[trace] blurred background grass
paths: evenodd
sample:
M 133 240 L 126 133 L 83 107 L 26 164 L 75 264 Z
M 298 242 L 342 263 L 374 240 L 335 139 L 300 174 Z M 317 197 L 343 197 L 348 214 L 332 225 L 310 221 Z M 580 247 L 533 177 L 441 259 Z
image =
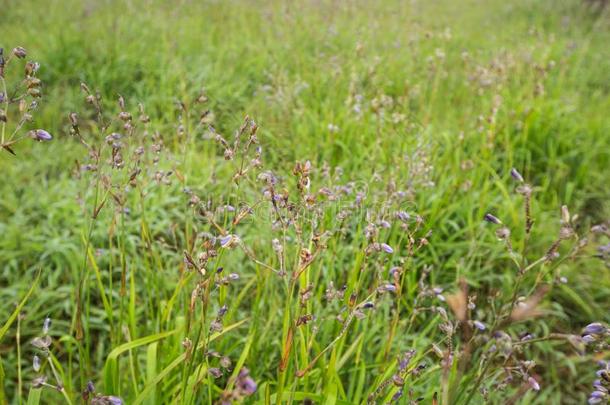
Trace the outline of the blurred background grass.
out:
M 1 154 L 0 213 L 0 319 L 5 319 L 31 284 L 36 267 L 44 268 L 42 284 L 25 308 L 23 336 L 34 336 L 47 313 L 56 319 L 56 328 L 67 333 L 73 311 L 71 298 L 82 257 L 82 219 L 77 201 L 78 185 L 70 176 L 74 160 L 83 154 L 68 134 L 67 112 L 82 108 L 81 81 L 100 91 L 106 99 L 116 99 L 119 93 L 132 103 L 143 102 L 149 115 L 171 134 L 175 101 L 195 95 L 205 86 L 219 132 L 231 132 L 247 113 L 258 121 L 271 167 L 290 169 L 296 160 L 310 159 L 318 167 L 324 162 L 343 168 L 348 178 L 367 180 L 373 175 L 407 184 L 414 169 L 404 163 L 404 155 L 425 147 L 433 185 L 419 185 L 415 205 L 433 231 L 432 248 L 422 261 L 439 269 L 434 275 L 436 284 L 452 285 L 460 274 L 483 288 L 511 282 L 513 275 L 495 260 L 502 252 L 481 226 L 481 218 L 487 210 L 518 223 L 520 208 L 518 201 L 507 197 L 506 181 L 510 167 L 517 167 L 536 188 L 534 246 L 542 250 L 557 235 L 559 206 L 566 203 L 579 217 L 583 229 L 610 217 L 608 178 L 610 146 L 610 68 L 608 16 L 585 6 L 581 1 L 338 1 L 281 2 L 277 1 L 7 1 L 0 6 L 0 39 L 6 50 L 19 45 L 29 50 L 28 58 L 40 61 L 45 97 L 34 127 L 48 128 L 56 137 L 50 145 L 22 144 L 16 150 L 18 157 Z M 566 264 L 560 270 L 569 282 L 552 293 L 559 320 L 543 327 L 557 332 L 577 329 L 594 320 L 610 321 L 610 275 L 602 263 L 594 261 L 584 268 Z M 545 354 L 548 378 L 537 403 L 583 400 L 592 373 L 587 366 L 550 349 Z M 155 196 L 160 214 L 151 224 L 154 232 L 165 233 L 180 216 L 182 200 L 169 192 Z M 197 148 L 191 151 L 190 184 L 208 185 L 217 158 Z M 385 94 L 395 100 L 387 113 L 397 115 L 381 124 L 370 111 L 371 102 Z M 250 358 L 267 358 L 256 372 L 261 379 L 273 368 L 277 353 L 259 343 Z M 16 359 L 11 335 L 0 346 L 11 391 Z M 109 349 L 104 346 L 105 320 L 101 312 L 91 319 L 101 342 L 93 355 L 101 362 Z M 486 120 L 496 103 L 499 107 L 492 123 Z M 96 239 L 102 248 L 105 229 L 101 229 Z

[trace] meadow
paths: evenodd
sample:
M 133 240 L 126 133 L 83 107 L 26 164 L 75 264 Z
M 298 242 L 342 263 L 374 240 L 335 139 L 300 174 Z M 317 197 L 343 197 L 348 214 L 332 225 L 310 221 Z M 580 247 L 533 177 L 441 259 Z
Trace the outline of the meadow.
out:
M 190 0 L 4 0 L 0 6 L 0 400 L 2 404 L 397 404 L 607 404 L 610 399 L 610 16 L 604 2 L 573 0 L 364 1 Z

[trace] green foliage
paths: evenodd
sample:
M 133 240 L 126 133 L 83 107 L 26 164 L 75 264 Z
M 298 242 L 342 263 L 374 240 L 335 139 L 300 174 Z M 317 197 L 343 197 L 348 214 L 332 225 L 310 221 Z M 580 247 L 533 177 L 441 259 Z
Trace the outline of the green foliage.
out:
M 102 396 L 120 396 L 128 404 L 213 403 L 252 379 L 258 386 L 255 394 L 242 397 L 246 403 L 365 403 L 371 395 L 386 404 L 405 380 L 403 400 L 422 398 L 423 403 L 482 403 L 481 387 L 492 403 L 583 403 L 595 378 L 595 361 L 608 356 L 608 349 L 582 352 L 574 339 L 589 322 L 610 323 L 610 275 L 595 246 L 609 242 L 588 230 L 610 218 L 608 171 L 610 164 L 610 73 L 608 14 L 577 1 L 322 1 L 297 3 L 278 1 L 127 1 L 25 0 L 0 9 L 1 48 L 25 47 L 28 60 L 39 61 L 43 96 L 34 119 L 22 129 L 46 128 L 55 136 L 51 143 L 20 142 L 0 152 L 0 325 L 0 403 L 77 403 L 89 380 Z M 90 151 L 70 131 L 69 112 L 77 112 L 84 141 L 98 146 L 111 132 L 125 132 L 115 103 L 121 94 L 136 123 L 133 142 L 125 145 L 126 169 L 114 171 L 106 163 L 111 148 L 106 148 L 97 173 L 79 169 L 92 161 Z M 543 340 L 516 345 L 520 358 L 537 362 L 530 374 L 541 384 L 537 393 L 520 380 L 498 390 L 504 371 L 489 350 L 494 341 L 490 331 L 506 331 L 515 341 L 528 332 Z M 254 157 L 253 149 L 225 163 L 226 148 L 213 141 L 216 133 L 233 142 L 232 133 L 243 124 L 248 132 L 253 124 L 243 116 L 256 119 L 264 169 L 253 168 L 236 182 L 231 178 Z M 467 320 L 480 319 L 488 331 L 449 335 L 441 328 L 459 318 L 449 303 L 463 292 L 461 279 L 478 302 Z M 267 186 L 257 176 L 268 169 L 279 175 L 278 195 L 285 191 L 295 205 L 297 229 L 280 223 L 271 203 L 260 194 Z M 220 247 L 201 272 L 186 265 L 184 251 L 194 260 L 207 251 L 206 235 L 238 234 L 241 242 L 231 249 Z M 37 373 L 30 360 L 40 351 L 30 344 L 48 315 L 52 319 L 50 355 Z M 526 231 L 526 195 L 517 193 L 509 170 L 516 166 L 531 186 L 532 233 Z M 508 321 L 514 304 L 539 295 L 543 316 Z M 542 260 L 565 226 L 587 237 L 589 244 L 578 250 L 579 239 L 562 240 L 557 261 Z M 493 234 L 498 228 L 481 220 L 490 211 L 511 230 L 512 251 Z M 301 182 L 307 180 L 323 205 L 309 212 Z M 101 111 L 83 102 L 82 81 L 104 101 Z M 65 392 L 30 385 L 42 372 L 51 384 L 63 383 Z M 332 203 L 323 193 L 338 186 L 355 190 Z M 341 219 L 360 190 L 367 196 L 362 208 Z M 222 207 L 253 208 L 241 224 L 234 224 L 235 213 Z M 156 143 L 155 131 L 164 142 L 158 163 L 149 151 Z M 140 167 L 130 159 L 139 144 L 147 147 Z M 391 245 L 392 253 L 369 251 L 373 242 Z M 129 169 L 143 169 L 136 186 L 130 187 Z M 412 215 L 406 227 L 392 215 L 401 210 Z M 326 299 L 332 284 L 346 293 L 337 299 Z M 562 204 L 577 218 L 560 221 Z M 366 238 L 369 224 L 376 225 L 378 240 Z M 328 231 L 318 256 L 315 237 Z M 311 161 L 311 175 L 293 168 Z M 405 369 L 396 361 L 414 349 Z M 397 285 L 397 293 L 379 291 L 388 283 Z M 138 121 L 140 102 L 150 122 Z M 315 253 L 311 263 L 302 267 L 305 253 Z M 282 257 L 274 247 L 274 238 L 282 241 Z M 395 284 L 391 267 L 402 269 Z M 25 61 L 13 60 L 19 74 Z M 154 177 L 166 173 L 169 185 Z M 221 282 L 233 272 L 240 279 Z M 13 321 L 21 314 L 20 334 Z M 202 124 L 199 114 L 211 111 Z

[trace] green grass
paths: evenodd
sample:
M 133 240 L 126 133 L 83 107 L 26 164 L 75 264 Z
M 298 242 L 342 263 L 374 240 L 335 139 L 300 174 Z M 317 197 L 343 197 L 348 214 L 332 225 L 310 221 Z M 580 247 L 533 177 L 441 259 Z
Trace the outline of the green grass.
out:
M 397 373 L 397 356 L 413 348 L 402 404 L 410 395 L 430 404 L 436 392 L 441 403 L 483 403 L 479 388 L 487 388 L 491 403 L 583 403 L 592 388 L 597 360 L 609 357 L 607 347 L 579 354 L 564 338 L 527 344 L 503 365 L 526 359 L 537 362 L 530 374 L 540 383 L 541 391 L 526 390 L 518 377 L 502 391 L 496 386 L 504 377 L 500 362 L 488 361 L 491 327 L 508 332 L 516 341 L 521 334 L 577 334 L 590 322 L 610 323 L 610 278 L 608 265 L 594 256 L 596 245 L 609 243 L 602 236 L 588 235 L 589 245 L 575 257 L 569 257 L 574 238 L 560 245 L 560 258 L 518 276 L 518 270 L 542 257 L 559 235 L 562 204 L 579 217 L 572 224 L 579 236 L 610 217 L 608 175 L 610 148 L 610 72 L 608 15 L 576 1 L 310 1 L 300 4 L 276 1 L 23 1 L 0 8 L 0 48 L 26 47 L 29 60 L 39 61 L 44 98 L 28 129 L 45 128 L 55 136 L 51 143 L 20 142 L 0 156 L 0 404 L 82 402 L 80 394 L 90 379 L 99 393 L 121 396 L 127 404 L 214 403 L 234 388 L 240 368 L 247 367 L 259 389 L 245 403 L 363 403 L 375 391 L 380 404 L 389 400 L 399 387 L 384 382 Z M 127 142 L 130 152 L 141 143 L 147 148 L 137 185 L 127 193 L 128 169 L 114 170 L 104 163 L 110 150 L 106 146 L 100 172 L 112 186 L 95 173 L 75 174 L 75 168 L 87 162 L 87 151 L 70 133 L 69 112 L 78 112 L 83 137 L 94 146 L 104 144 L 100 133 L 124 132 L 116 118 L 107 132 L 100 128 L 93 108 L 84 104 L 81 81 L 103 96 L 105 120 L 116 116 L 119 93 L 135 118 L 141 102 L 151 119 Z M 214 129 L 230 140 L 247 115 L 257 122 L 264 169 L 249 171 L 237 185 L 231 179 L 242 160 L 224 161 L 222 147 L 208 138 L 207 125 L 198 125 L 201 110 L 211 109 Z M 461 325 L 450 338 L 438 326 L 458 318 L 445 301 L 421 293 L 440 286 L 451 302 L 464 278 L 478 305 L 469 315 L 489 328 L 469 343 L 468 326 Z M 311 210 L 298 192 L 295 162 L 312 161 L 311 191 L 349 184 L 366 195 L 362 208 L 354 208 L 355 192 Z M 256 176 L 270 169 L 282 179 L 276 191 L 289 193 L 298 227 L 272 227 L 277 215 L 268 200 L 260 202 L 264 185 Z M 201 233 L 219 234 L 218 226 L 238 235 L 247 248 L 219 249 L 202 275 L 185 267 L 184 250 L 196 259 L 205 248 Z M 542 284 L 550 286 L 540 305 L 544 315 L 506 324 L 512 298 L 534 296 Z M 35 373 L 31 358 L 40 351 L 29 342 L 40 333 L 45 316 L 51 317 L 52 357 Z M 532 186 L 532 235 L 525 237 L 523 199 L 509 173 L 514 166 Z M 227 204 L 256 206 L 242 224 L 232 226 L 233 212 L 217 212 L 212 225 L 199 210 L 209 201 L 213 209 Z M 379 229 L 378 242 L 390 244 L 395 252 L 367 254 L 366 226 L 383 218 L 392 226 Z M 513 257 L 482 217 L 491 211 L 512 230 Z M 303 270 L 298 259 L 301 249 L 317 252 L 313 235 L 329 231 L 325 249 Z M 143 129 L 161 134 L 166 147 L 155 167 Z M 65 396 L 51 388 L 31 389 L 31 382 L 42 374 L 65 385 Z M 390 267 L 401 267 L 397 293 L 376 293 L 376 288 L 391 280 Z M 207 350 L 229 357 L 233 365 L 217 380 L 207 372 L 221 361 Z M 392 213 L 403 210 L 424 220 L 404 230 Z M 284 238 L 285 278 L 271 272 L 282 267 L 271 240 Z M 222 305 L 228 306 L 221 331 L 208 330 Z M 347 292 L 331 303 L 324 298 L 331 282 Z M 169 186 L 154 182 L 156 170 L 173 170 Z M 455 355 L 449 363 L 433 353 L 432 344 Z M 240 279 L 215 288 L 215 280 L 236 272 Z M 186 186 L 203 201 L 201 207 L 190 207 Z M 370 299 L 376 306 L 356 318 L 354 311 Z M 21 61 L 12 60 L 7 75 L 21 75 Z M 192 102 L 204 87 L 209 101 L 203 105 Z M 299 317 L 311 314 L 316 319 L 297 327 Z M 410 370 L 425 362 L 427 367 L 412 375 Z M 310 299 L 300 302 L 308 284 Z M 344 209 L 352 213 L 343 221 L 339 214 Z M 186 112 L 176 108 L 177 101 L 185 102 Z M 97 217 L 90 215 L 104 201 Z

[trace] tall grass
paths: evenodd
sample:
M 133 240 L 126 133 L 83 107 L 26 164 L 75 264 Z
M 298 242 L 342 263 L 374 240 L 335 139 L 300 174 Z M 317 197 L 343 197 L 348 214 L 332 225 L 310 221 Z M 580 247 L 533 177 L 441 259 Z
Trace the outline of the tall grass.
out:
M 608 239 L 609 70 L 607 12 L 573 1 L 469 2 L 255 2 L 67 1 L 45 5 L 27 0 L 3 9 L 0 22 L 5 58 L 16 45 L 28 49 L 24 60 L 14 56 L 6 66 L 7 121 L 2 142 L 0 199 L 0 300 L 0 402 L 12 403 L 291 403 L 570 403 L 605 400 L 607 365 L 597 363 L 608 358 L 608 298 L 610 294 Z M 12 88 L 27 89 L 23 98 L 40 104 L 26 121 Z M 23 68 L 35 59 L 41 67 L 24 82 Z M 41 129 L 53 135 L 52 142 L 28 142 L 42 139 Z

